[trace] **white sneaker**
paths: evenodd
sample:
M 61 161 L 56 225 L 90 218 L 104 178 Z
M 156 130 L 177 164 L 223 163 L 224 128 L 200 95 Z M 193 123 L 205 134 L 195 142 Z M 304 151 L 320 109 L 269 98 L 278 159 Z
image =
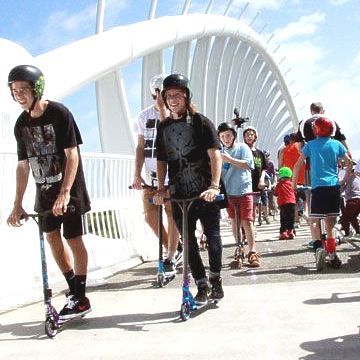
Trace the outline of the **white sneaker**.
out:
M 177 265 L 181 263 L 183 258 L 183 253 L 182 251 L 178 251 L 177 249 L 175 256 L 175 265 Z

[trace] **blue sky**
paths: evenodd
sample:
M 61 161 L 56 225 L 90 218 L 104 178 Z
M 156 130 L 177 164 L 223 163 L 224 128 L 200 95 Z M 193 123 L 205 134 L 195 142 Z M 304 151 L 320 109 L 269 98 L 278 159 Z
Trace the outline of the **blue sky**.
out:
M 269 44 L 275 49 L 280 45 L 274 56 L 279 61 L 285 57 L 280 67 L 283 72 L 294 100 L 299 119 L 308 117 L 308 105 L 313 101 L 323 101 L 328 117 L 336 119 L 347 136 L 354 158 L 360 158 L 359 100 L 360 96 L 360 39 L 359 35 L 360 21 L 360 2 L 356 0 L 253 0 L 244 14 L 243 20 L 249 23 L 259 11 L 260 13 L 252 27 L 257 31 L 267 24 L 263 34 L 265 39 L 275 35 Z M 74 41 L 94 34 L 97 0 L 65 0 L 59 1 L 37 0 L 8 0 L 0 2 L 0 37 L 16 42 L 22 46 L 35 56 Z M 94 88 L 91 84 L 73 95 L 62 100 L 73 111 L 83 135 L 85 151 L 100 151 L 97 129 L 95 104 L 94 95 Z M 147 20 L 151 0 L 106 0 L 105 28 Z M 130 105 L 131 113 L 134 118 L 140 109 L 140 88 L 141 62 L 137 61 L 123 69 Z M 181 14 L 184 0 L 158 0 L 158 9 L 157 16 Z M 237 17 L 246 2 L 242 0 L 233 0 L 228 16 Z M 209 3 L 204 0 L 193 0 L 190 5 L 189 12 L 204 11 Z M 214 0 L 212 13 L 222 14 L 226 9 L 225 0 Z

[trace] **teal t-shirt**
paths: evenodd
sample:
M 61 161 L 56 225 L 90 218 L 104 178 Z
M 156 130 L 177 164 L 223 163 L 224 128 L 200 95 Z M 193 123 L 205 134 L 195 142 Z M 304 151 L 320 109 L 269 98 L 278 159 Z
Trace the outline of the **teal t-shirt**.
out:
M 338 174 L 338 160 L 345 156 L 347 150 L 344 145 L 337 140 L 326 137 L 320 137 L 306 143 L 302 150 L 303 154 L 310 159 L 310 169 L 311 185 L 313 189 L 322 186 L 334 186 L 339 185 Z

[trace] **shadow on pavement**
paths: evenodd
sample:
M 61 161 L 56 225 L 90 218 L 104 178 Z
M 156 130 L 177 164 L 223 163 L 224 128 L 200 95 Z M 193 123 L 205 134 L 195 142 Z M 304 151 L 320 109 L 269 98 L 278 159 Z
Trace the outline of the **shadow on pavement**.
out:
M 312 305 L 319 305 L 335 303 L 345 303 L 356 302 L 360 302 L 360 291 L 355 291 L 357 292 L 343 293 L 334 293 L 328 298 L 322 298 L 305 300 L 303 303 L 305 304 Z M 359 353 L 359 357 L 360 359 L 360 355 Z
M 59 334 L 67 329 L 78 330 L 82 331 L 87 330 L 104 329 L 115 328 L 127 331 L 142 331 L 146 332 L 150 330 L 144 328 L 144 326 L 168 323 L 175 323 L 180 322 L 179 313 L 178 311 L 170 311 L 172 312 L 154 313 L 144 313 L 120 315 L 115 315 L 99 317 L 90 317 L 82 319 L 75 319 L 68 322 L 59 330 Z M 48 339 L 44 331 L 44 321 L 31 322 L 17 323 L 5 325 L 0 325 L 0 333 L 2 336 L 0 342 L 7 341 L 32 340 L 37 339 L 41 340 Z M 9 334 L 10 338 L 4 338 L 3 334 Z
M 360 334 L 351 334 L 337 337 L 324 339 L 316 341 L 303 342 L 300 346 L 303 350 L 313 353 L 300 358 L 300 360 L 337 360 L 341 359 L 352 360 L 358 360 L 360 352 Z

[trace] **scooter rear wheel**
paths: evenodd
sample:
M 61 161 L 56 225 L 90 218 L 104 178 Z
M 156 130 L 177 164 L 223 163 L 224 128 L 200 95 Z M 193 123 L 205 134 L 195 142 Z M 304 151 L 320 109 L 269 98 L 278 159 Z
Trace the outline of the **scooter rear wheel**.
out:
M 190 314 L 191 312 L 189 304 L 184 302 L 184 303 L 181 304 L 180 314 L 180 318 L 184 321 L 186 321 L 190 318 Z
M 46 335 L 50 338 L 52 338 L 56 336 L 58 328 L 55 323 L 53 319 L 49 318 L 48 317 L 45 321 L 45 331 Z

